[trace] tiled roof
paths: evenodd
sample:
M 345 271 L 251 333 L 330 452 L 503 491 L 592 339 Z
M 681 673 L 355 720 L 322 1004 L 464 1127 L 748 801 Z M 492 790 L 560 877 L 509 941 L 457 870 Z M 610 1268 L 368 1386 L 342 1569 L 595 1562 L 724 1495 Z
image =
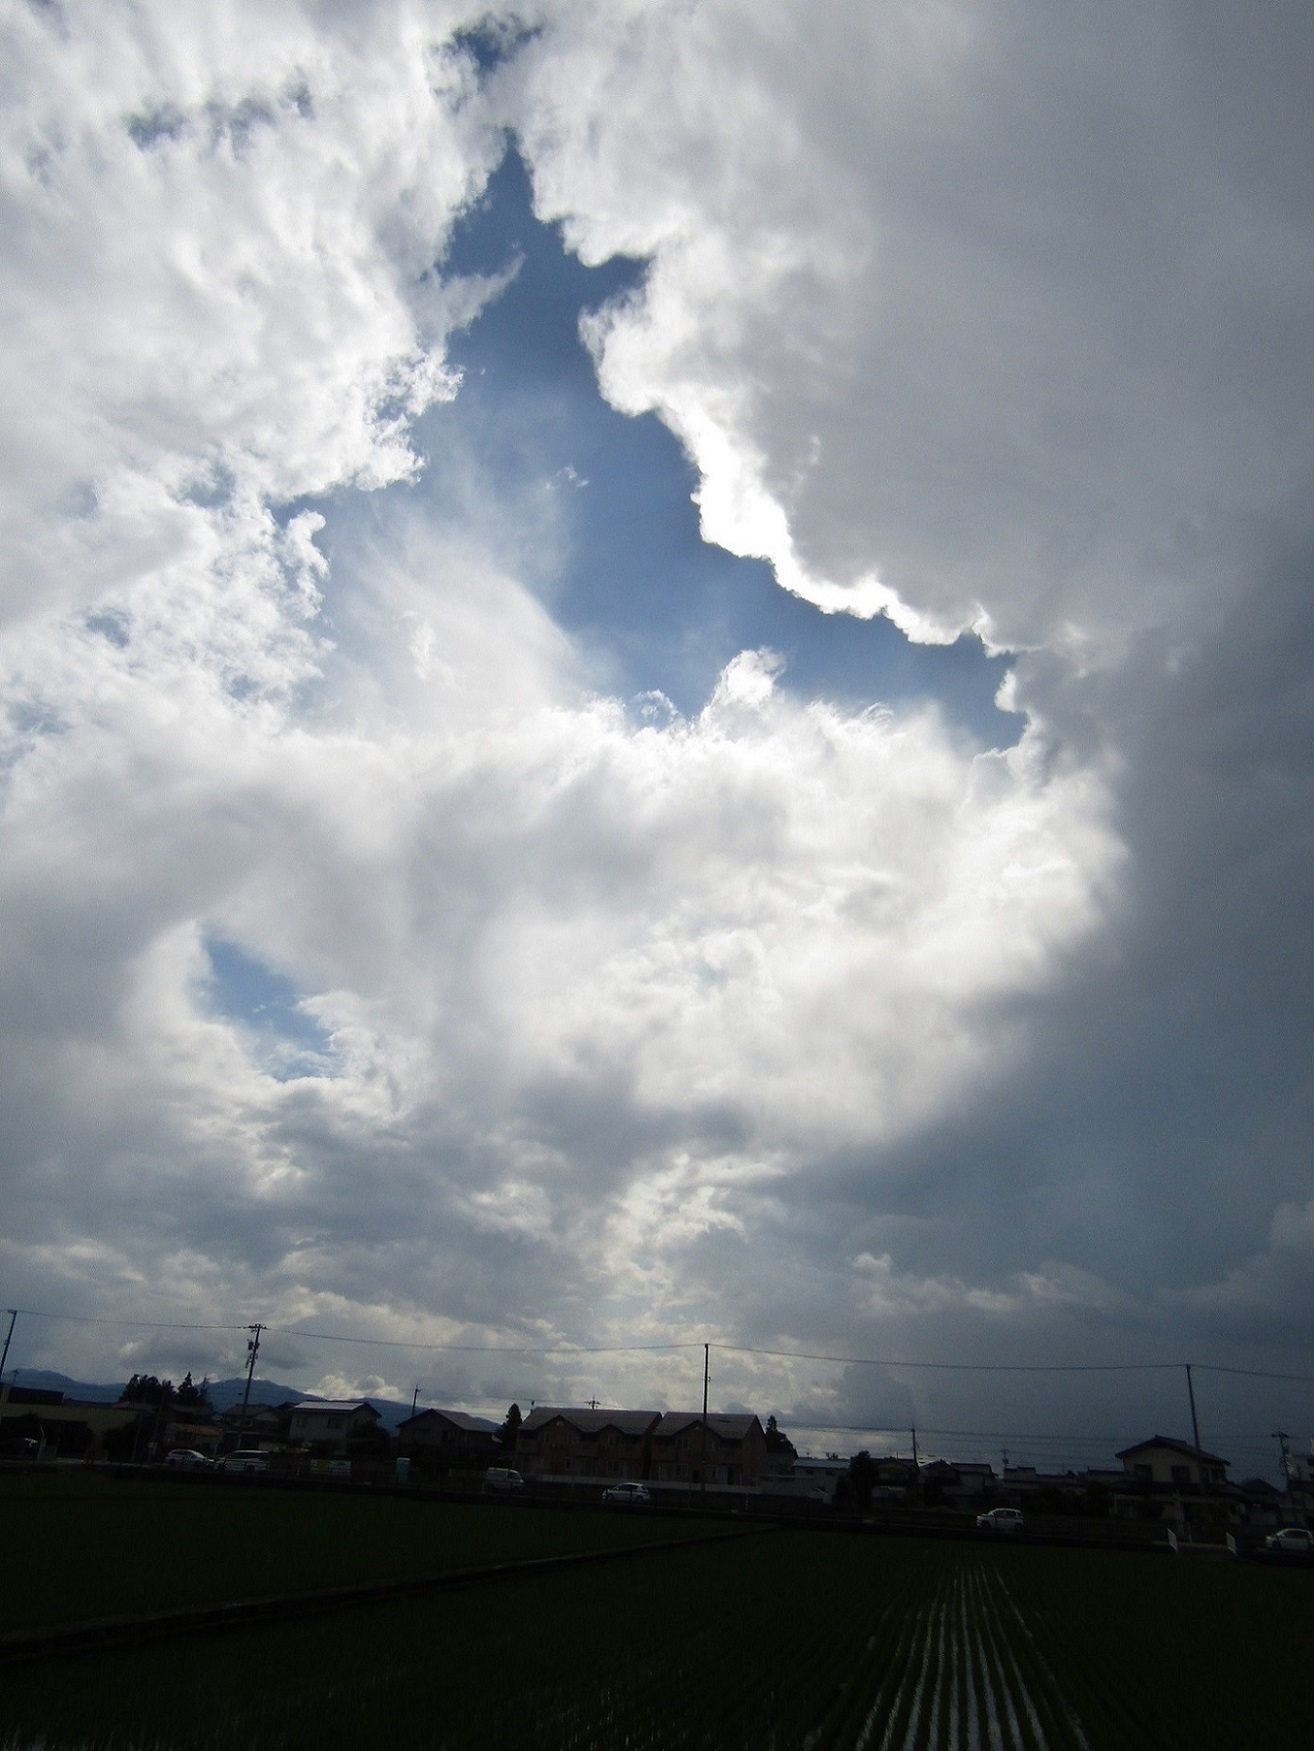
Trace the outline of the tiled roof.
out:
M 659 1421 L 661 1413 L 654 1410 L 620 1410 L 576 1408 L 536 1407 L 522 1421 L 521 1432 L 529 1436 L 539 1432 L 547 1425 L 560 1417 L 582 1434 L 596 1434 L 610 1427 L 624 1434 L 642 1434 Z
M 459 1411 L 430 1407 L 405 1420 L 398 1427 L 407 1428 L 432 1416 L 441 1417 L 466 1433 L 479 1434 L 495 1434 L 500 1425 L 488 1419 Z
M 311 1400 L 294 1404 L 291 1408 L 292 1415 L 317 1414 L 345 1415 L 364 1409 L 376 1417 L 380 1414 L 365 1400 L 339 1401 Z
M 747 1436 L 752 1426 L 759 1419 L 750 1414 L 709 1414 L 706 1420 L 709 1432 L 727 1440 L 742 1440 Z M 702 1428 L 703 1418 L 701 1412 L 666 1412 L 654 1433 L 654 1440 L 670 1439 L 692 1427 Z
M 1137 1443 L 1117 1453 L 1115 1457 L 1122 1459 L 1155 1447 L 1162 1447 L 1198 1460 L 1216 1464 L 1226 1465 L 1230 1463 L 1217 1455 L 1198 1448 L 1189 1443 L 1179 1439 L 1157 1435 Z

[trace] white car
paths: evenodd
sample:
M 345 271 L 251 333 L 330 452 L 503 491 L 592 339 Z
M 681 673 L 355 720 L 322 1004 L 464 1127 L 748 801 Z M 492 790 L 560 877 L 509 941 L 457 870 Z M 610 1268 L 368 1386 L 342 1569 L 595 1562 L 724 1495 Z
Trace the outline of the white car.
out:
M 602 1496 L 603 1502 L 621 1503 L 635 1505 L 644 1505 L 650 1503 L 650 1493 L 642 1482 L 626 1481 L 614 1484 L 605 1489 Z
M 226 1473 L 252 1474 L 266 1472 L 268 1468 L 267 1456 L 259 1450 L 239 1450 L 228 1455 L 219 1462 L 219 1468 Z
M 166 1468 L 192 1470 L 206 1470 L 211 1468 L 213 1463 L 207 1456 L 196 1450 L 174 1449 L 168 1453 L 165 1459 Z
M 979 1530 L 1002 1533 L 1011 1533 L 1020 1530 L 1023 1524 L 1023 1515 L 1019 1510 L 1005 1507 L 998 1507 L 985 1512 L 977 1517 L 976 1526 Z
M 1288 1527 L 1277 1531 L 1267 1537 L 1265 1542 L 1266 1550 L 1303 1555 L 1314 1554 L 1314 1533 L 1304 1528 Z

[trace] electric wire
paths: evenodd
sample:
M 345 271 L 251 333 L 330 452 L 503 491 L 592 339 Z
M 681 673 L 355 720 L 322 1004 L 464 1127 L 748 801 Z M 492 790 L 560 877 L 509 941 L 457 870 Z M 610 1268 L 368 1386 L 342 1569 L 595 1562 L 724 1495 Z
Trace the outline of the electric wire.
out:
M 311 1331 L 300 1327 L 266 1324 L 263 1329 L 272 1334 L 309 1341 L 436 1353 L 570 1357 L 691 1352 L 705 1348 L 721 1354 L 790 1361 L 806 1361 L 853 1367 L 878 1367 L 892 1370 L 998 1374 L 1090 1375 L 1180 1371 L 1189 1366 L 1200 1372 L 1287 1383 L 1314 1384 L 1314 1374 L 1247 1368 L 1214 1362 L 1130 1361 L 1102 1363 L 1027 1363 L 920 1360 L 779 1349 L 715 1340 L 669 1340 L 653 1343 L 605 1344 L 556 1343 L 488 1344 L 385 1338 L 356 1333 Z M 164 1321 L 19 1308 L 10 1310 L 26 1318 L 63 1321 L 98 1326 L 173 1331 L 241 1332 L 251 1329 L 251 1322 Z

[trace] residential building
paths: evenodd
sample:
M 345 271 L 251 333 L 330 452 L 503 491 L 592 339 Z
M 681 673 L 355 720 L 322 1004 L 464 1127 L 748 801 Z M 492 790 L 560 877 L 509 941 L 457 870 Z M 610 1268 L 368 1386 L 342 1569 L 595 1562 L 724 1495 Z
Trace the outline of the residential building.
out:
M 996 1482 L 995 1474 L 990 1463 L 936 1459 L 921 1467 L 920 1480 L 924 1499 L 941 1501 L 948 1505 L 981 1506 L 984 1497 L 993 1492 Z
M 238 1445 L 247 1448 L 270 1448 L 286 1444 L 289 1438 L 289 1429 L 292 1406 L 287 1404 L 277 1406 L 261 1403 L 250 1403 L 244 1408 L 240 1402 L 221 1412 L 220 1419 L 224 1433 L 221 1444 L 226 1450 Z
M 398 1427 L 398 1456 L 410 1459 L 423 1471 L 482 1470 L 496 1457 L 499 1425 L 487 1419 L 457 1411 L 429 1408 L 405 1420 Z
M 373 1434 L 380 1427 L 380 1413 L 366 1401 L 328 1401 L 312 1400 L 292 1405 L 289 1418 L 289 1440 L 295 1446 L 304 1446 L 325 1457 L 346 1453 L 348 1443 Z
M 753 1414 L 710 1414 L 705 1418 L 699 1412 L 668 1412 L 661 1418 L 652 1435 L 652 1478 L 659 1483 L 758 1487 L 768 1460 L 765 1434 L 759 1419 Z
M 515 1465 L 525 1479 L 644 1479 L 650 1476 L 651 1436 L 662 1416 L 657 1411 L 535 1407 L 523 1420 L 517 1435 Z
M 841 1481 L 847 1477 L 849 1470 L 849 1461 L 833 1455 L 824 1457 L 799 1456 L 795 1458 L 789 1483 L 790 1493 L 803 1498 L 833 1502 Z M 780 1488 L 780 1484 L 770 1482 L 769 1486 L 774 1493 Z
M 1227 1485 L 1228 1461 L 1180 1439 L 1155 1435 L 1115 1454 L 1122 1463 L 1126 1479 L 1136 1485 L 1198 1493 Z
M 0 1388 L 0 1441 L 25 1437 L 37 1440 L 44 1456 L 127 1459 L 147 1451 L 155 1418 L 155 1408 L 124 1403 L 84 1402 L 66 1398 L 62 1392 L 16 1386 Z

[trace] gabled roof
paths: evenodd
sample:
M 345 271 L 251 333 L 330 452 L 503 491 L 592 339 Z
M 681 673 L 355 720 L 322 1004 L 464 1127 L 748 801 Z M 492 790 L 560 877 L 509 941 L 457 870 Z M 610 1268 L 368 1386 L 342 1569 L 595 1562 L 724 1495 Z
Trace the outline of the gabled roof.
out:
M 642 1435 L 659 1422 L 661 1413 L 647 1410 L 630 1411 L 581 1408 L 536 1407 L 521 1422 L 521 1434 L 534 1435 L 553 1421 L 561 1419 L 583 1434 L 594 1435 L 610 1427 L 624 1434 Z
M 365 1400 L 342 1401 L 310 1400 L 294 1404 L 290 1408 L 293 1415 L 321 1414 L 330 1415 L 347 1415 L 363 1410 L 378 1419 L 380 1413 Z
M 706 1420 L 709 1432 L 724 1440 L 741 1440 L 746 1438 L 754 1424 L 761 1426 L 758 1418 L 753 1414 L 709 1414 Z M 693 1428 L 701 1428 L 703 1421 L 701 1412 L 666 1412 L 654 1432 L 654 1440 L 668 1440 Z
M 430 1407 L 404 1420 L 398 1425 L 399 1429 L 406 1429 L 431 1418 L 441 1418 L 464 1432 L 472 1434 L 496 1434 L 500 1425 L 491 1420 L 459 1411 Z
M 1199 1461 L 1227 1466 L 1229 1462 L 1217 1455 L 1196 1447 L 1192 1444 L 1176 1438 L 1157 1435 L 1134 1444 L 1114 1454 L 1117 1459 L 1124 1459 L 1157 1447 L 1168 1449 Z

